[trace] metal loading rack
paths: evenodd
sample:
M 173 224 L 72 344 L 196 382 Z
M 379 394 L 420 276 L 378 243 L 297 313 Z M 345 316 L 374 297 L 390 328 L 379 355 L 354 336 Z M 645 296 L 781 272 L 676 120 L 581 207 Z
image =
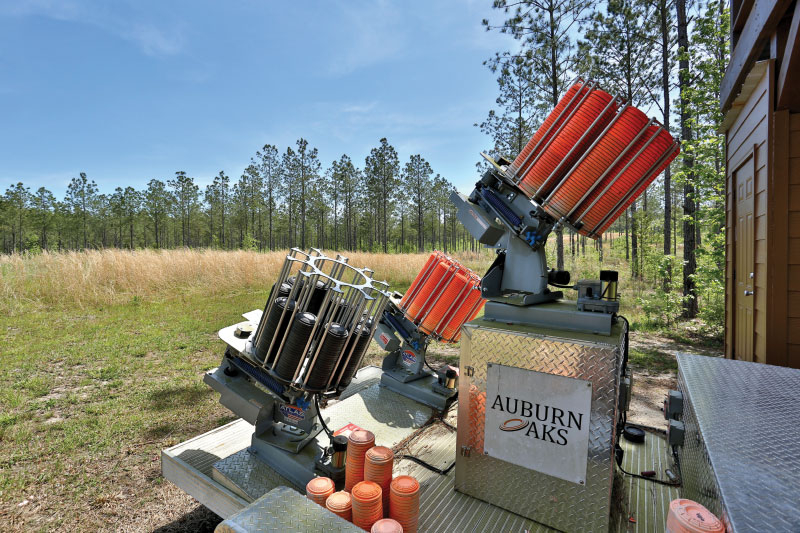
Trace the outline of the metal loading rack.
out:
M 259 369 L 284 386 L 284 393 L 291 397 L 306 393 L 327 393 L 334 397 L 359 366 L 366 350 L 357 350 L 366 343 L 358 342 L 360 338 L 371 338 L 378 320 L 388 299 L 388 283 L 372 280 L 372 270 L 350 266 L 346 257 L 337 254 L 336 259 L 325 256 L 316 248 L 307 253 L 293 248 L 288 255 L 268 300 L 252 342 L 252 351 Z

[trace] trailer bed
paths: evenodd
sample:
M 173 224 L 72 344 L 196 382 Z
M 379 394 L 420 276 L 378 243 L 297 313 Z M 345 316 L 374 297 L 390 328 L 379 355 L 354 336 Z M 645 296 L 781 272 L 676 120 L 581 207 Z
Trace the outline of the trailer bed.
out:
M 162 451 L 162 474 L 222 518 L 227 519 L 275 487 L 292 485 L 247 452 L 253 430 L 252 426 L 241 419 Z M 401 459 L 395 462 L 394 475 L 407 474 L 416 477 L 421 485 L 419 531 L 463 532 L 468 531 L 511 531 L 544 532 L 552 529 L 490 504 L 453 490 L 455 471 L 451 468 L 446 475 L 440 475 L 410 460 Z M 669 502 L 678 497 L 678 489 L 624 475 L 623 487 L 619 494 L 620 505 L 614 529 L 618 531 L 646 532 L 660 530 L 665 524 Z M 456 451 L 456 409 L 454 405 L 445 417 L 437 418 L 416 432 L 396 449 L 396 453 L 415 456 L 438 468 L 445 469 L 454 462 Z M 623 466 L 626 471 L 638 473 L 644 470 L 655 470 L 661 478 L 668 465 L 668 448 L 662 435 L 647 431 L 645 444 L 631 444 L 623 439 L 622 445 L 625 452 Z M 230 464 L 234 454 L 236 463 L 246 470 L 248 478 L 252 483 L 247 490 L 225 483 L 214 468 L 215 463 L 230 458 L 222 464 Z M 365 379 L 361 383 L 368 386 L 373 379 Z

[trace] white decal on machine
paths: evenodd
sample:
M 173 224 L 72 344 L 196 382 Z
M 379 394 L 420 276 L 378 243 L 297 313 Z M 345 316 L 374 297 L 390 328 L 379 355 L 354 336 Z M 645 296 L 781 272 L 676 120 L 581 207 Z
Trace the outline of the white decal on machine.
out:
M 589 381 L 490 363 L 487 370 L 487 387 L 484 450 L 487 455 L 578 484 L 585 483 L 587 465 L 592 387 Z

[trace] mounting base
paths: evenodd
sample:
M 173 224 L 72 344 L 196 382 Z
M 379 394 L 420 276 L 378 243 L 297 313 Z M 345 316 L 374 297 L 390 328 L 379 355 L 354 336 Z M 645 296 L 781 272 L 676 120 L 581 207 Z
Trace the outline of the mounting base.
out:
M 523 324 L 572 331 L 610 335 L 611 331 L 613 315 L 608 313 L 577 311 L 575 301 L 562 301 L 564 300 L 525 307 L 491 301 L 487 301 L 484 308 L 484 319 L 491 321 L 513 324 Z
M 385 387 L 399 394 L 423 404 L 434 408 L 440 411 L 445 411 L 455 398 L 456 390 L 453 390 L 448 397 L 435 391 L 435 389 L 438 384 L 438 377 L 429 371 L 424 377 L 408 382 L 402 382 L 394 378 L 389 374 L 384 372 L 381 378 L 381 386 Z

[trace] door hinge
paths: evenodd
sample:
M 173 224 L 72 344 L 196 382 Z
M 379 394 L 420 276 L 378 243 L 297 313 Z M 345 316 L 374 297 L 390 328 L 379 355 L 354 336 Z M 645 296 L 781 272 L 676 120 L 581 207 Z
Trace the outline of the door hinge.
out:
M 466 366 L 465 368 L 467 375 L 467 376 L 471 377 L 474 376 L 474 367 L 470 366 Z
M 465 457 L 469 457 L 470 455 L 471 447 L 466 445 L 462 445 L 460 451 L 461 455 Z

